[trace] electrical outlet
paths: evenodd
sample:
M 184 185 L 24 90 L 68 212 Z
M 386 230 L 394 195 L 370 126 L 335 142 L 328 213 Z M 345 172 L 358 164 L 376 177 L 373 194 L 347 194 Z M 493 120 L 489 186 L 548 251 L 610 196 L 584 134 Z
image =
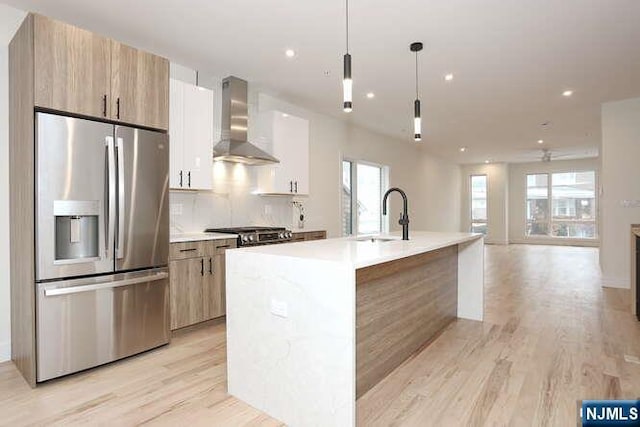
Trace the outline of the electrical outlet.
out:
M 272 298 L 271 301 L 271 313 L 275 315 L 276 316 L 284 318 L 288 318 L 288 304 L 284 301 L 279 300 Z

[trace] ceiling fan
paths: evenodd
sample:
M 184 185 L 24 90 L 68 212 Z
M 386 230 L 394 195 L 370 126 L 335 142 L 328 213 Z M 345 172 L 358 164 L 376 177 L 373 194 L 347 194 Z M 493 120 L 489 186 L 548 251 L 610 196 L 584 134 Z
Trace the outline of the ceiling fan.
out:
M 556 160 L 574 158 L 576 158 L 575 153 L 571 153 L 570 151 L 559 150 L 555 150 L 548 148 L 541 148 L 523 152 L 519 157 L 519 161 L 524 162 L 532 162 L 539 161 L 547 163 Z
M 553 152 L 551 149 L 547 148 L 543 148 L 542 150 L 542 154 L 540 158 L 541 162 L 551 162 L 552 160 L 556 160 L 564 158 L 569 158 L 573 156 L 570 154 L 564 153 L 566 154 L 561 154 L 557 152 Z

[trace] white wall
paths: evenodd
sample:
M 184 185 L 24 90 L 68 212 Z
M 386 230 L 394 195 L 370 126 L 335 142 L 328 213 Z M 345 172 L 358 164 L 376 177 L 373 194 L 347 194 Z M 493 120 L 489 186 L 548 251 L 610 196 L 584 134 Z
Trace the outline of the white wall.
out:
M 25 15 L 22 11 L 0 4 L 0 362 L 10 359 L 10 339 L 11 335 L 10 324 L 9 246 L 9 208 L 8 137 L 8 45 L 18 27 Z
M 549 239 L 539 238 L 525 237 L 526 227 L 526 174 L 538 173 L 573 172 L 596 170 L 596 188 L 598 188 L 599 174 L 600 164 L 597 158 L 587 159 L 544 162 L 520 163 L 515 163 L 510 165 L 509 174 L 509 189 L 510 193 L 509 202 L 509 241 L 512 243 L 538 243 L 549 244 Z M 597 246 L 600 240 L 560 239 L 562 240 L 554 239 L 553 244 L 564 244 L 592 246 Z
M 640 97 L 621 101 L 605 103 L 602 107 L 602 149 L 601 153 L 602 171 L 601 181 L 602 187 L 601 203 L 602 207 L 602 231 L 600 258 L 604 284 L 608 286 L 629 288 L 630 283 L 630 225 L 640 223 L 640 205 L 632 207 L 623 207 L 623 201 L 640 201 L 640 169 L 637 164 L 640 157 Z
M 470 177 L 473 175 L 487 175 L 487 235 L 485 239 L 485 243 L 498 244 L 507 244 L 509 241 L 508 229 L 509 219 L 509 206 L 508 202 L 509 198 L 509 165 L 504 163 L 495 163 L 493 164 L 465 165 L 461 168 L 462 185 L 461 188 L 461 208 L 460 212 L 461 231 L 469 231 L 471 226 L 470 215 L 471 210 L 470 201 L 471 196 L 470 191 Z

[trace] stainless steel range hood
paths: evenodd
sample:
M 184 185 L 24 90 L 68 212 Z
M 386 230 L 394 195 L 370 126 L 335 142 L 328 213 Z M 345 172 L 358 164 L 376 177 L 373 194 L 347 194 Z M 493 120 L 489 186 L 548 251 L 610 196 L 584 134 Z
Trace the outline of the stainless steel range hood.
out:
M 279 163 L 279 160 L 247 141 L 248 119 L 248 86 L 247 81 L 231 76 L 224 79 L 222 83 L 222 140 L 213 148 L 213 160 L 218 161 L 224 161 L 256 165 Z

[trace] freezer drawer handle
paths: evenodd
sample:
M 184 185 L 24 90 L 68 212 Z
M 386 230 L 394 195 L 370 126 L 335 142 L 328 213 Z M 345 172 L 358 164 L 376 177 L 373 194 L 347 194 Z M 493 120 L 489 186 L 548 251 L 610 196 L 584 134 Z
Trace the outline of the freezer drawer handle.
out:
M 162 272 L 154 275 L 134 278 L 113 282 L 95 284 L 80 286 L 62 288 L 52 289 L 45 289 L 45 296 L 55 296 L 71 294 L 94 291 L 104 289 L 119 287 L 160 280 L 168 278 L 168 273 Z

